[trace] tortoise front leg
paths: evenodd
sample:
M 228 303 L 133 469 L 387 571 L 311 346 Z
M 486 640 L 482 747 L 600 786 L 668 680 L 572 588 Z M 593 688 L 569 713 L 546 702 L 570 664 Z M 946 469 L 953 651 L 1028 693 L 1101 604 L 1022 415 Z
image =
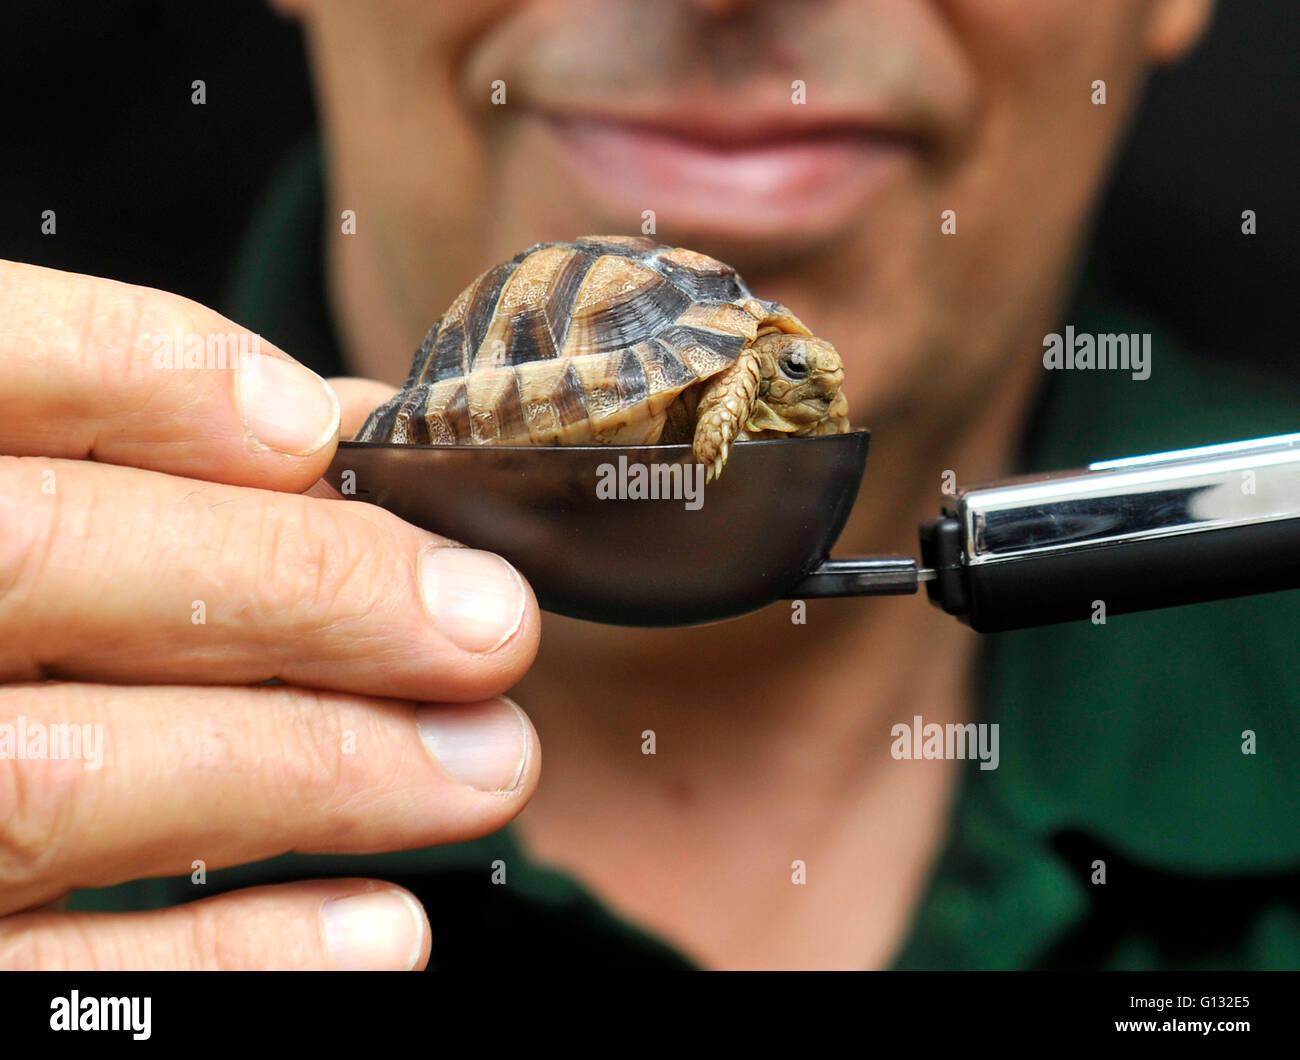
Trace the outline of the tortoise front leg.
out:
M 697 395 L 696 391 L 688 389 L 676 397 L 662 414 L 664 421 L 658 441 L 661 444 L 676 444 L 691 443 L 695 435 Z
M 728 459 L 731 445 L 742 431 L 753 409 L 760 387 L 762 375 L 759 357 L 751 347 L 743 350 L 732 365 L 705 382 L 701 390 L 697 410 L 697 419 L 693 442 L 693 452 L 697 461 L 706 465 L 706 481 L 711 481 L 720 475 Z

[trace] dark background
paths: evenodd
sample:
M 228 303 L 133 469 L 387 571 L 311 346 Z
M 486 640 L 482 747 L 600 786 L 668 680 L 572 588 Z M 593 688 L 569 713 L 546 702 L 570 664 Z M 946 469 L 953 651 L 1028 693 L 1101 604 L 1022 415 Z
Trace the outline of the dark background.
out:
M 0 46 L 4 165 L 0 166 L 0 256 L 165 288 L 219 307 L 228 261 L 262 187 L 279 159 L 314 123 L 301 34 L 260 0 L 102 0 L 93 3 L 7 0 Z M 1295 319 L 1300 267 L 1294 239 L 1300 230 L 1300 4 L 1295 0 L 1222 0 L 1210 36 L 1187 64 L 1158 75 L 1131 134 L 1102 211 L 1098 234 L 1100 255 L 1119 291 L 1155 310 L 1189 341 L 1300 381 Z M 44 209 L 57 210 L 58 235 L 42 236 L 39 217 Z M 1249 238 L 1239 231 L 1243 209 L 1256 210 L 1259 234 Z M 192 105 L 190 84 L 197 78 L 207 83 L 207 105 Z

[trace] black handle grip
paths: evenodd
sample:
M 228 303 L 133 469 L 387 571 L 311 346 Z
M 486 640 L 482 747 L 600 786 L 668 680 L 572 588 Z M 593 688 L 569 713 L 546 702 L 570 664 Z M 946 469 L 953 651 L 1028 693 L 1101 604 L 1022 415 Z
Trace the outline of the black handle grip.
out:
M 938 573 L 926 586 L 930 599 L 980 632 L 993 632 L 1094 618 L 1101 603 L 1107 616 L 1253 594 L 1300 588 L 1300 519 L 1288 518 L 1137 540 L 1077 547 L 970 565 L 963 564 L 960 523 L 953 517 L 941 517 L 922 525 L 921 534 L 923 562 Z

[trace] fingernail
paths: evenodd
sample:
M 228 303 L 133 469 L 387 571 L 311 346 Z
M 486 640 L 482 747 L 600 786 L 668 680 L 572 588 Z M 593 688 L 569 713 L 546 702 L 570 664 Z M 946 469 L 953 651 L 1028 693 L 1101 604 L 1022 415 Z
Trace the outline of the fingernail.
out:
M 357 971 L 407 971 L 415 967 L 420 955 L 423 939 L 423 918 L 413 899 L 403 892 L 389 889 L 330 899 L 322 907 L 323 928 L 328 947 L 338 969 Z
M 457 646 L 469 652 L 485 653 L 500 648 L 519 628 L 523 619 L 526 601 L 524 584 L 518 572 L 504 560 L 490 552 L 456 547 L 432 546 L 420 555 L 419 575 L 425 605 L 437 629 Z
M 504 696 L 480 704 L 427 707 L 417 710 L 416 720 L 421 739 L 442 767 L 458 781 L 483 791 L 508 793 L 516 788 L 523 774 L 529 744 L 527 720 L 518 706 Z
M 238 396 L 243 423 L 254 439 L 269 448 L 293 455 L 308 455 L 323 446 L 340 427 L 340 407 L 334 392 L 322 378 L 298 363 L 263 355 L 238 372 Z

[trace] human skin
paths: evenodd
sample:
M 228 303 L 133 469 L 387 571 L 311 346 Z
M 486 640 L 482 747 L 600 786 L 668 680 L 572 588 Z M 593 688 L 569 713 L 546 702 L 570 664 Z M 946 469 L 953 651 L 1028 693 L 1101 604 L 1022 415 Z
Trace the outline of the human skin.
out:
M 281 5 L 304 19 L 315 63 L 330 156 L 331 205 L 358 211 L 357 235 L 330 241 L 335 308 L 354 372 L 384 382 L 336 381 L 341 414 L 320 396 L 274 400 L 254 428 L 232 372 L 149 370 L 152 334 L 236 330 L 194 302 L 103 280 L 4 263 L 0 275 L 0 692 L 8 716 L 105 725 L 103 770 L 61 760 L 0 761 L 0 967 L 422 967 L 430 948 L 425 914 L 403 898 L 370 907 L 370 926 L 342 925 L 329 898 L 396 891 L 375 881 L 331 881 L 241 892 L 156 913 L 90 918 L 56 908 L 69 889 L 249 861 L 287 850 L 376 851 L 467 839 L 506 824 L 537 787 L 540 754 L 534 729 L 507 705 L 473 706 L 510 689 L 548 744 L 548 780 L 518 824 L 534 851 L 579 873 L 610 905 L 660 930 L 703 964 L 724 967 L 845 967 L 884 964 L 895 950 L 941 837 L 953 776 L 951 763 L 894 763 L 886 756 L 888 725 L 918 712 L 940 722 L 967 717 L 975 636 L 918 601 L 827 601 L 797 628 L 780 608 L 707 630 L 640 632 L 539 617 L 532 595 L 483 557 L 463 559 L 471 586 L 422 604 L 422 554 L 446 544 L 371 507 L 330 499 L 317 481 L 336 445 L 400 381 L 427 326 L 476 272 L 539 239 L 639 229 L 642 209 L 658 210 L 658 237 L 725 256 L 763 297 L 783 300 L 844 354 L 851 417 L 876 431 L 868 494 L 841 540 L 844 551 L 910 551 L 947 467 L 967 480 L 1000 474 L 1037 379 L 1033 354 L 1059 308 L 1096 189 L 1147 70 L 1191 44 L 1210 6 L 1202 0 L 1102 0 L 1086 5 L 1042 5 L 1027 0 L 866 3 L 547 3 L 302 0 Z M 708 126 L 706 140 L 736 142 L 723 171 L 694 149 L 588 125 L 555 134 L 536 111 L 573 112 L 595 99 L 617 127 L 628 114 Z M 757 145 L 797 77 L 807 83 L 806 120 L 834 124 L 823 147 Z M 719 209 L 718 171 L 749 181 L 730 219 Z M 732 129 L 708 123 L 723 101 L 764 108 Z M 635 151 L 656 179 L 640 187 L 621 161 Z M 571 168 L 575 153 L 604 167 L 595 182 Z M 505 79 L 510 102 L 491 110 L 488 83 Z M 445 630 L 470 626 L 476 643 L 458 650 Z M 789 885 L 794 858 L 809 864 L 807 888 Z M 644 729 L 657 730 L 659 754 L 639 754 Z M 1107 80 L 1107 106 L 1088 102 L 1095 78 Z M 940 236 L 944 209 L 957 211 L 958 235 Z M 418 735 L 442 721 L 433 756 Z M 836 176 L 810 191 L 811 169 Z M 547 646 L 525 679 L 543 629 Z
M 371 507 L 312 495 L 342 433 L 351 434 L 390 388 L 362 380 L 323 381 L 264 343 L 256 371 L 157 369 L 154 336 L 230 334 L 239 327 L 187 299 L 106 280 L 0 261 L 0 722 L 32 732 L 73 724 L 99 748 L 80 757 L 40 757 L 39 743 L 0 756 L 0 969 L 408 969 L 425 965 L 431 944 L 426 914 L 410 894 L 377 880 L 335 880 L 250 889 L 147 914 L 70 914 L 60 908 L 67 891 L 145 877 L 195 873 L 285 853 L 389 850 L 468 839 L 499 828 L 528 800 L 541 763 L 535 732 L 519 709 L 493 698 L 518 681 L 537 649 L 539 619 L 531 591 L 499 558 L 457 547 Z M 471 612 L 456 566 L 488 604 Z

